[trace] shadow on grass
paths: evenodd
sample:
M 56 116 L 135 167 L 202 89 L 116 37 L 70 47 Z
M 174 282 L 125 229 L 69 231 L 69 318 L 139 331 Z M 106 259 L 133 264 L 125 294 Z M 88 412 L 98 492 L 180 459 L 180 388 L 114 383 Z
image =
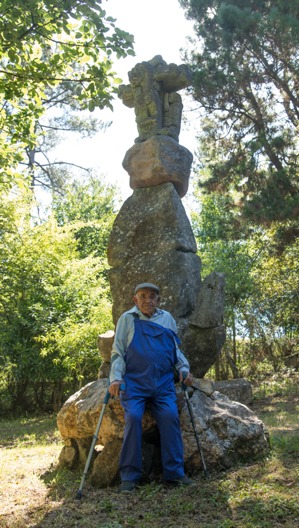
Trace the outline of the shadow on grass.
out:
M 117 488 L 97 489 L 92 487 L 87 479 L 81 500 L 76 500 L 76 494 L 79 486 L 81 474 L 57 469 L 45 473 L 42 477 L 46 484 L 50 487 L 48 495 L 50 500 L 56 501 L 57 505 L 47 514 L 43 518 L 34 528 L 45 528 L 56 527 L 59 522 L 59 528 L 87 527 L 92 528 L 112 528 L 139 527 L 164 528 L 176 527 L 181 524 L 193 528 L 203 527 L 216 528 L 221 527 L 221 522 L 231 516 L 228 505 L 229 494 L 221 489 L 221 484 L 216 475 L 209 482 L 200 476 L 195 477 L 195 484 L 189 487 L 179 488 L 167 487 L 157 482 L 141 486 L 131 494 L 121 494 L 117 492 Z
M 281 401 L 268 400 L 264 411 L 253 409 L 265 423 L 270 422 L 271 426 L 272 453 L 268 459 L 256 464 L 241 465 L 225 472 L 214 474 L 209 482 L 200 475 L 195 477 L 195 485 L 188 488 L 171 489 L 155 482 L 141 487 L 131 495 L 117 494 L 117 488 L 97 489 L 92 487 L 87 476 L 82 498 L 79 502 L 76 497 L 83 471 L 72 471 L 52 466 L 40 476 L 47 489 L 47 495 L 44 503 L 27 511 L 25 517 L 3 525 L 0 521 L 1 528 L 23 528 L 27 526 L 34 528 L 167 528 L 183 525 L 189 528 L 271 528 L 282 526 L 297 528 L 299 520 L 299 510 L 295 491 L 298 484 L 298 422 L 286 416 L 288 412 L 295 413 L 297 404 L 291 401 L 283 405 Z M 22 420 L 10 421 L 9 426 L 0 429 L 4 445 L 15 447 L 21 442 L 28 442 L 33 435 L 36 441 L 55 441 L 57 434 L 55 416 L 46 416 Z M 276 419 L 279 412 L 284 416 L 284 430 L 280 430 Z M 280 467 L 281 475 L 277 475 L 273 459 Z M 292 479 L 286 482 L 286 475 L 292 474 Z
M 118 494 L 116 488 L 98 489 L 92 488 L 87 479 L 81 500 L 75 500 L 81 475 L 67 471 L 54 470 L 44 473 L 43 478 L 50 488 L 48 496 L 52 503 L 52 508 L 33 528 L 71 528 L 131 528 L 170 528 L 182 525 L 191 528 L 271 528 L 281 526 L 298 528 L 299 508 L 297 498 L 291 491 L 287 497 L 280 489 L 271 490 L 272 482 L 267 489 L 262 479 L 267 473 L 267 466 L 261 469 L 261 464 L 241 467 L 213 475 L 211 480 L 206 480 L 201 476 L 195 477 L 195 485 L 185 488 L 170 488 L 158 483 L 153 483 L 142 486 L 131 494 Z M 260 476 L 260 484 L 255 480 Z

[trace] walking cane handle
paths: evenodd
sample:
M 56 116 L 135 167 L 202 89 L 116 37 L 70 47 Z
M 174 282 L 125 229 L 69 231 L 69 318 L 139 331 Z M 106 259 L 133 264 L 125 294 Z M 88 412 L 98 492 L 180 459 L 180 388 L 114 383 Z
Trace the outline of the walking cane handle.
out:
M 181 384 L 182 390 L 185 391 L 187 390 L 187 386 L 184 382 L 184 378 L 185 380 L 187 376 L 187 373 L 185 372 L 182 373 L 183 380 Z

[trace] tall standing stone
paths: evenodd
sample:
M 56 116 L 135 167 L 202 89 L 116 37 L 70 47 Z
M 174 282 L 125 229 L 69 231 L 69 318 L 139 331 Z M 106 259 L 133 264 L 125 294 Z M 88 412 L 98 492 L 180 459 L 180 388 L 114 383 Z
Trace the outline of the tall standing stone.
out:
M 161 307 L 171 312 L 177 322 L 184 352 L 189 359 L 195 375 L 203 376 L 219 355 L 225 334 L 223 323 L 223 278 L 215 276 L 210 280 L 215 286 L 212 293 L 201 281 L 201 266 L 193 233 L 181 199 L 187 193 L 193 155 L 178 143 L 183 105 L 178 91 L 191 85 L 191 73 L 186 65 L 167 64 L 159 54 L 149 61 L 137 64 L 129 73 L 129 84 L 120 86 L 119 95 L 125 105 L 134 109 L 139 136 L 124 157 L 123 166 L 128 172 L 133 193 L 123 204 L 114 223 L 108 246 L 109 277 L 113 304 L 113 318 L 115 324 L 122 313 L 132 307 L 134 286 L 139 282 L 156 282 L 161 290 Z
M 200 260 L 196 253 L 196 244 L 192 230 L 184 208 L 174 187 L 170 182 L 158 186 L 145 188 L 136 190 L 124 203 L 115 221 L 108 246 L 108 261 L 111 267 L 109 276 L 112 298 L 116 300 L 113 304 L 113 315 L 115 323 L 123 312 L 131 307 L 134 288 L 136 284 L 145 281 L 159 284 L 162 297 L 161 306 L 169 310 L 176 319 L 178 324 L 193 312 L 200 287 Z
M 161 306 L 170 311 L 177 321 L 183 349 L 190 362 L 193 374 L 199 378 L 203 377 L 220 353 L 225 337 L 223 321 L 224 289 L 224 277 L 218 273 L 212 273 L 201 282 L 200 263 L 193 233 L 180 198 L 187 193 L 192 156 L 188 150 L 178 144 L 182 106 L 180 96 L 175 91 L 187 86 L 191 77 L 186 66 L 167 65 L 160 55 L 145 63 L 137 64 L 129 74 L 130 85 L 121 87 L 120 95 L 127 106 L 134 107 L 139 135 L 134 146 L 127 152 L 123 164 L 129 174 L 133 194 L 124 203 L 114 223 L 108 246 L 109 275 L 113 305 L 113 316 L 115 324 L 123 312 L 131 307 L 134 288 L 137 283 L 152 282 L 159 284 L 162 296 Z M 214 391 L 207 380 L 196 380 L 189 392 L 195 418 L 194 423 L 209 467 L 230 467 L 234 461 L 267 454 L 269 448 L 268 437 L 263 425 L 245 405 L 239 404 Z M 60 456 L 60 463 L 69 467 L 85 464 L 89 451 L 103 399 L 107 389 L 107 379 L 101 379 L 84 387 L 67 401 L 58 415 L 58 426 L 65 443 Z M 94 452 L 92 462 L 92 483 L 101 487 L 112 485 L 118 480 L 118 459 L 123 431 L 123 412 L 118 400 L 113 400 L 108 407 L 97 440 L 105 447 L 100 453 Z M 201 460 L 182 392 L 178 385 L 177 396 L 184 446 L 185 466 L 190 472 L 201 469 Z M 146 410 L 143 420 L 143 446 L 148 448 L 142 453 L 152 469 L 146 473 L 154 479 L 157 457 L 156 447 L 149 439 L 158 439 L 156 425 L 150 413 Z M 99 376 L 105 378 L 114 332 L 99 335 L 99 346 L 104 362 Z

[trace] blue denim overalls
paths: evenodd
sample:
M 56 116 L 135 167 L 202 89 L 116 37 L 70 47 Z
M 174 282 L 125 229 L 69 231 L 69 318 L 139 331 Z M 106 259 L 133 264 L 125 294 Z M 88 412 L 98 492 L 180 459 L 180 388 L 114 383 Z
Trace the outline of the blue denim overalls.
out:
M 172 480 L 184 475 L 183 446 L 179 421 L 174 382 L 174 366 L 177 362 L 175 342 L 176 336 L 171 330 L 150 321 L 141 320 L 135 315 L 134 322 L 135 329 L 134 336 L 125 354 L 126 370 L 124 378 L 126 385 L 125 391 L 122 395 L 121 400 L 125 413 L 125 420 L 124 439 L 120 457 L 120 470 L 121 480 L 139 481 L 142 475 L 142 418 L 146 404 L 148 404 L 156 421 L 160 434 L 163 474 L 164 480 Z

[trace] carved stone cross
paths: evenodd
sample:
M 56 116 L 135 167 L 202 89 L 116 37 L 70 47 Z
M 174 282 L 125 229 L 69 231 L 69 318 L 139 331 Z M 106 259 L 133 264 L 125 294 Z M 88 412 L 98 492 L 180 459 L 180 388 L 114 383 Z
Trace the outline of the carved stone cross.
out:
M 187 65 L 167 64 L 159 54 L 149 61 L 136 64 L 134 68 L 128 73 L 130 84 L 126 85 L 122 84 L 119 88 L 119 96 L 125 105 L 135 110 L 137 127 L 139 135 L 134 142 L 142 142 L 154 136 L 159 135 L 169 136 L 178 142 L 181 124 L 182 108 L 183 108 L 181 96 L 176 92 L 191 85 L 191 71 Z

